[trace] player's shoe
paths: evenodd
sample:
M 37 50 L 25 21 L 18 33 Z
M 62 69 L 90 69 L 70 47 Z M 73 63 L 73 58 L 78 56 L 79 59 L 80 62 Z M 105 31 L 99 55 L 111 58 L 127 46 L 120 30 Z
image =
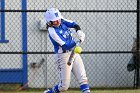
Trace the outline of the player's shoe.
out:
M 52 93 L 50 90 L 50 89 L 46 90 L 45 89 L 44 93 Z

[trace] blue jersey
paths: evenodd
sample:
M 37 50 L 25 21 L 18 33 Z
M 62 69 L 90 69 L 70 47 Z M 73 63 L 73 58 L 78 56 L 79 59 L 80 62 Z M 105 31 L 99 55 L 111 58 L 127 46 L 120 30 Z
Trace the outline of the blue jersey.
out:
M 72 33 L 69 28 L 74 28 L 74 27 L 76 24 L 77 23 L 70 20 L 64 19 L 61 20 L 61 25 L 58 27 L 49 27 L 48 30 L 50 39 L 53 44 L 54 48 L 54 52 L 57 53 L 63 53 L 63 51 L 70 50 L 76 45 L 75 41 L 73 40 Z

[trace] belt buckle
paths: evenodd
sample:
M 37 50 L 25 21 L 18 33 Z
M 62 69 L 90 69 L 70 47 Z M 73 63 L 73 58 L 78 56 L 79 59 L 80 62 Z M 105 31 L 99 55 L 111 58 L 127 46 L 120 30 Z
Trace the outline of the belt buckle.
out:
M 68 51 L 70 50 L 66 50 L 66 53 L 70 52 Z
M 67 53 L 71 50 L 64 50 L 63 53 Z

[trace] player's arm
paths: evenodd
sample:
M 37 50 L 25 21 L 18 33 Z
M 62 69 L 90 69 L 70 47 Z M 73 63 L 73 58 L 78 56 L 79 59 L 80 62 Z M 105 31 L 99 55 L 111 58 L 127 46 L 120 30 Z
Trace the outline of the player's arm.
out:
M 81 30 L 80 26 L 75 22 L 70 20 L 64 19 L 62 19 L 62 22 L 67 26 L 71 28 L 75 28 L 75 29 L 77 33 L 77 35 L 80 41 L 83 42 L 85 38 L 85 35 Z
M 76 32 L 79 30 L 81 30 L 80 26 L 75 22 L 71 20 L 66 19 L 62 19 L 62 21 L 67 27 L 71 28 L 75 28 Z
M 72 41 L 68 43 L 66 42 L 63 46 L 62 44 L 62 49 L 65 50 L 69 50 L 75 46 L 76 46 L 76 44 L 72 39 Z
M 59 44 L 62 48 L 64 50 L 68 50 L 72 48 L 76 45 L 75 41 L 72 40 L 71 42 L 66 42 L 66 41 L 60 34 L 56 33 L 55 29 L 54 28 L 50 28 L 48 29 L 49 33 L 49 34 L 53 40 Z
M 71 28 L 75 28 L 75 29 L 77 33 L 78 38 L 82 43 L 84 41 L 85 37 L 85 35 L 83 31 L 82 33 L 80 26 L 75 22 L 70 20 L 64 19 L 62 19 L 62 22 L 67 26 Z

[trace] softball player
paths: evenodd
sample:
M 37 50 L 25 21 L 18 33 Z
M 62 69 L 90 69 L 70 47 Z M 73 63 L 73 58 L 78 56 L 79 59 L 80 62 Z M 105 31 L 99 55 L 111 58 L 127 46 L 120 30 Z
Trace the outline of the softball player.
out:
M 52 8 L 51 8 L 47 10 L 45 14 L 45 18 L 47 22 L 48 27 L 49 37 L 54 47 L 55 57 L 56 63 L 59 73 L 59 77 L 60 81 L 59 84 L 58 84 L 51 89 L 43 91 L 45 92 L 43 93 L 58 93 L 67 91 L 67 88 L 68 90 L 70 84 L 71 72 L 74 74 L 80 85 L 80 90 L 81 88 L 82 93 L 90 93 L 90 89 L 88 83 L 88 79 L 87 79 L 85 70 L 83 62 L 79 54 L 77 54 L 75 55 L 75 59 L 72 65 L 68 66 L 67 64 L 71 51 L 74 46 L 76 46 L 76 42 L 74 40 L 72 36 L 72 33 L 69 28 L 75 28 L 77 33 L 78 39 L 82 42 L 84 41 L 85 37 L 85 35 L 81 30 L 79 26 L 76 22 L 65 19 L 61 16 L 61 14 L 58 9 Z

